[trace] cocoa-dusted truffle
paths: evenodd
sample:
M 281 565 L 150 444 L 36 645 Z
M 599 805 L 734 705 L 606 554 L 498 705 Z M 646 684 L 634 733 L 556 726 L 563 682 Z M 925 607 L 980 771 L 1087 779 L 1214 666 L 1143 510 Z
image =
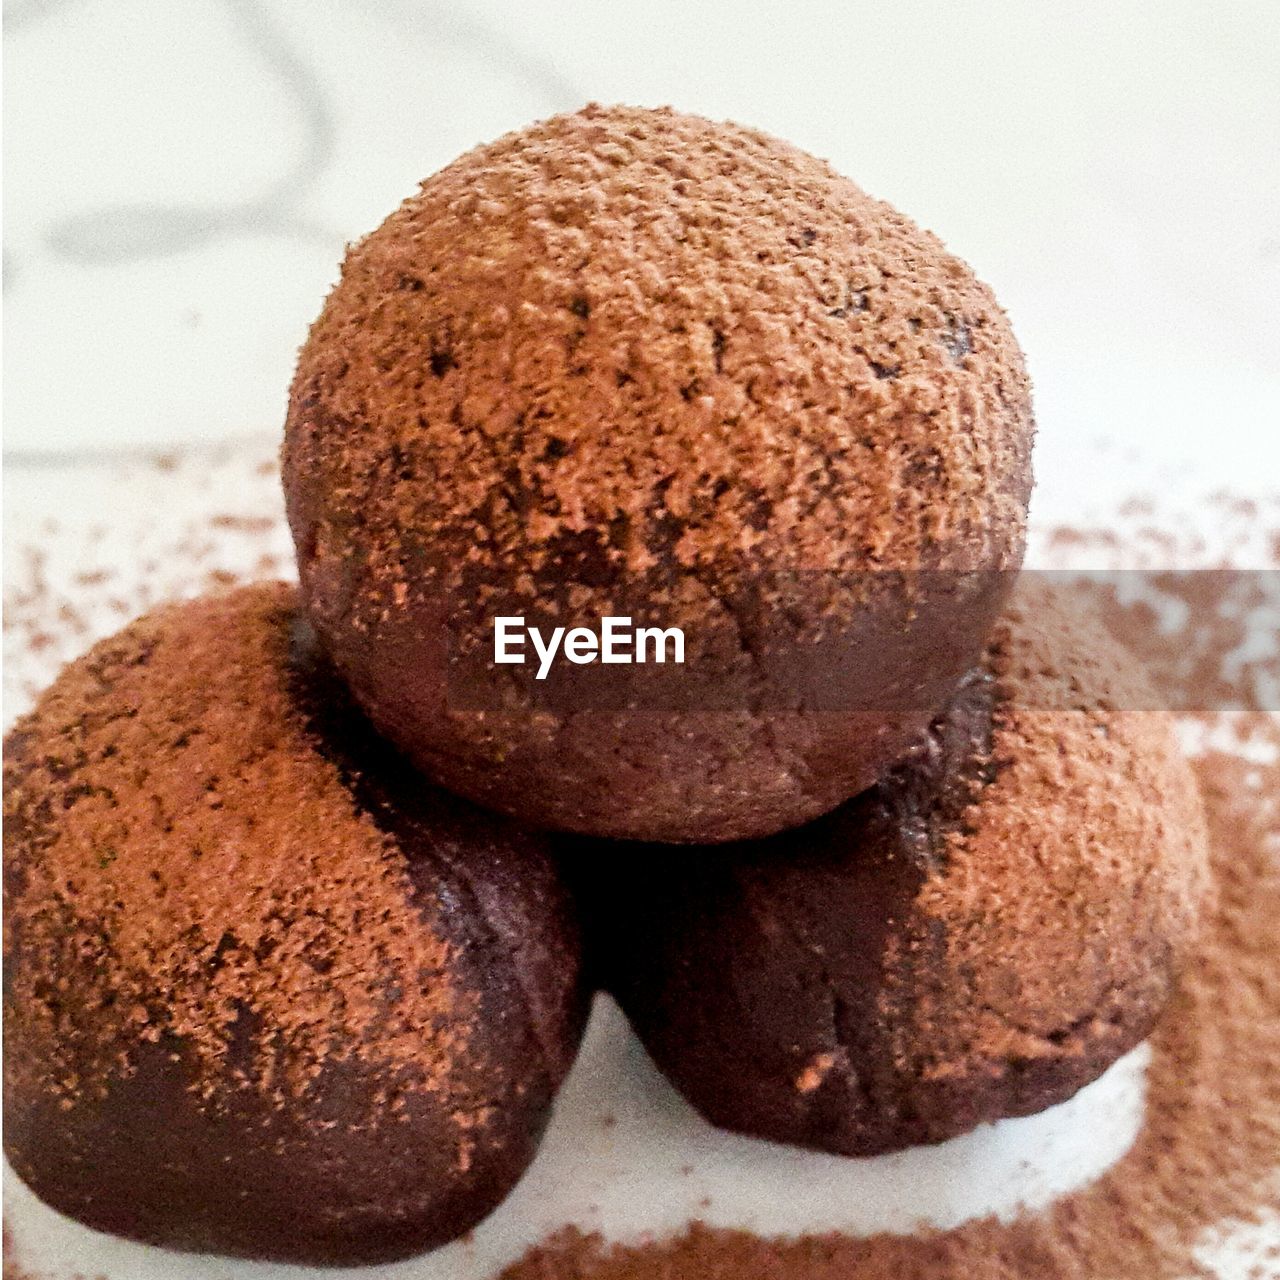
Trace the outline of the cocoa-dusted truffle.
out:
M 593 107 L 532 126 L 468 154 L 435 176 L 350 254 L 302 352 L 292 390 L 284 452 L 285 490 L 306 605 L 325 644 L 373 720 L 439 782 L 473 799 L 541 824 L 577 832 L 670 841 L 716 841 L 769 834 L 822 813 L 874 781 L 925 728 L 978 655 L 1022 552 L 1033 423 L 1022 355 L 992 294 L 937 239 L 804 152 L 749 129 L 659 110 Z M 686 668 L 563 667 L 554 693 L 525 669 L 493 663 L 493 619 L 501 614 L 571 629 L 617 615 L 686 632 Z
M 1089 620 L 1037 590 L 1021 597 L 998 627 L 986 660 L 931 729 L 926 748 L 873 789 L 815 823 L 773 839 L 677 857 L 652 849 L 585 859 L 612 985 L 658 1065 L 708 1119 L 728 1129 L 839 1153 L 862 1156 L 945 1139 L 989 1120 L 1035 1112 L 1070 1096 L 1148 1034 L 1189 945 L 1206 877 L 1203 823 L 1196 786 L 1163 713 L 1131 660 Z
M 169 608 L 137 622 L 69 667 L 7 739 L 5 757 L 5 1149 L 15 1169 L 48 1204 L 98 1229 L 175 1248 L 308 1263 L 369 1263 L 403 1256 L 462 1234 L 504 1197 L 531 1159 L 554 1092 L 574 1056 L 582 1018 L 576 932 L 542 840 L 427 786 L 376 743 L 358 715 L 338 702 L 297 619 L 294 590 L 276 583 Z

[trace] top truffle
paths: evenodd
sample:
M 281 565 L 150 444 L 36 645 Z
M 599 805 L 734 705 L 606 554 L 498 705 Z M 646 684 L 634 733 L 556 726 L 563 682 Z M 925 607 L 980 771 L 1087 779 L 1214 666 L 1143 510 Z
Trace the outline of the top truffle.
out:
M 373 234 L 353 248 L 302 353 L 293 387 L 284 459 L 290 518 L 312 619 L 373 717 L 439 779 L 471 795 L 552 824 L 609 834 L 698 839 L 754 834 L 812 816 L 874 780 L 904 743 L 894 735 L 831 788 L 802 784 L 792 763 L 752 766 L 730 789 L 761 796 L 767 818 L 724 796 L 699 803 L 692 761 L 657 761 L 657 775 L 679 774 L 691 827 L 637 816 L 666 813 L 671 786 L 660 782 L 622 815 L 608 796 L 567 797 L 567 788 L 530 759 L 529 707 L 477 729 L 444 695 L 434 659 L 414 654 L 412 679 L 386 671 L 385 654 L 412 655 L 410 636 L 453 627 L 451 597 L 501 600 L 509 612 L 548 610 L 548 583 L 578 585 L 561 621 L 572 626 L 608 613 L 638 580 L 670 623 L 745 633 L 750 624 L 725 603 L 734 574 L 818 569 L 823 580 L 788 615 L 854 618 L 867 609 L 866 571 L 1011 569 L 1021 561 L 1032 427 L 1028 379 L 1006 319 L 988 289 L 934 237 L 804 152 L 757 132 L 672 112 L 595 106 L 537 124 L 466 155 L 430 179 Z M 546 798 L 532 814 L 483 773 L 515 757 Z M 934 712 L 982 646 L 978 633 L 922 693 Z M 983 632 L 1001 601 L 965 597 L 966 624 Z M 766 677 L 734 709 L 756 724 L 771 691 Z M 794 657 L 819 674 L 840 664 L 820 643 Z M 551 760 L 571 769 L 572 748 L 553 725 Z M 921 626 L 967 632 L 958 618 L 926 614 Z M 593 751 L 624 736 L 594 725 Z M 854 576 L 833 592 L 830 574 Z

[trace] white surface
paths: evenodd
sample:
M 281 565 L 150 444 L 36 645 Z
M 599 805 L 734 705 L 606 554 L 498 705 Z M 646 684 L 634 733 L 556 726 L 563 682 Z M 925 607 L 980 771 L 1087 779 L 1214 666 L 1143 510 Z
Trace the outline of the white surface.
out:
M 664 1082 L 629 1032 L 616 1006 L 601 996 L 578 1063 L 564 1089 L 542 1150 L 514 1194 L 465 1241 L 405 1263 L 361 1272 L 381 1280 L 488 1280 L 527 1249 L 567 1223 L 623 1241 L 680 1230 L 691 1219 L 778 1235 L 838 1229 L 852 1232 L 909 1231 L 925 1220 L 943 1228 L 989 1212 L 1010 1217 L 1021 1203 L 1033 1207 L 1098 1175 L 1131 1145 L 1140 1120 L 1146 1047 L 1134 1051 L 1069 1102 L 1033 1117 L 988 1126 L 945 1144 L 862 1161 L 823 1156 L 723 1133 L 704 1123 Z M 104 1272 L 113 1280 L 174 1280 L 177 1265 L 184 1280 L 286 1280 L 350 1276 L 352 1272 L 247 1264 L 209 1258 L 186 1258 L 93 1233 L 43 1207 L 13 1178 L 6 1195 L 16 1254 L 27 1268 L 56 1277 Z
M 991 282 L 1012 314 L 1040 388 L 1041 472 L 1097 437 L 1244 482 L 1280 469 L 1280 7 L 1268 0 L 1209 6 L 1197 0 L 1088 0 L 1068 7 L 1003 0 L 964 4 L 673 0 L 601 4 L 596 0 L 183 0 L 11 0 L 6 5 L 7 449 L 25 453 L 214 438 L 279 427 L 294 352 L 335 273 L 343 242 L 370 229 L 427 174 L 473 143 L 589 98 L 666 103 L 758 124 L 817 152 L 942 235 Z

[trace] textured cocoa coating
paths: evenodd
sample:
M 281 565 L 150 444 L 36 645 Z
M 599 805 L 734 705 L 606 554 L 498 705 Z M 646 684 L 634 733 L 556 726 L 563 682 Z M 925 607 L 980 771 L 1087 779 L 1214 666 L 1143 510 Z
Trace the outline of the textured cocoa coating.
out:
M 805 828 L 683 859 L 653 851 L 583 859 L 605 974 L 658 1065 L 709 1120 L 745 1133 L 849 1155 L 867 1155 L 945 1139 L 997 1118 L 1033 1113 L 1068 1097 L 1149 1033 L 1192 938 L 1207 871 L 1199 794 L 1167 723 L 1126 656 L 1088 620 L 1062 610 L 1044 593 L 1027 591 L 1000 623 L 985 661 L 931 730 L 926 748 L 873 789 Z
M 272 583 L 169 608 L 142 619 L 68 667 L 5 741 L 5 1150 L 18 1174 L 50 1205 L 98 1229 L 180 1249 L 307 1263 L 370 1263 L 404 1256 L 463 1234 L 506 1194 L 532 1158 L 555 1090 L 574 1056 L 583 1018 L 576 928 L 542 840 L 427 786 L 377 740 L 321 664 L 290 587 Z
M 592 107 L 529 127 L 466 155 L 430 179 L 375 232 L 352 249 L 301 354 L 291 394 L 282 468 L 307 609 L 335 661 L 374 720 L 438 781 L 483 803 L 568 831 L 673 841 L 718 841 L 770 833 L 819 814 L 877 779 L 926 725 L 976 658 L 1004 595 L 1001 573 L 958 581 L 947 575 L 1015 569 L 1021 560 L 1033 429 L 1028 378 L 1006 319 L 986 287 L 936 239 L 817 160 L 760 132 L 665 111 Z M 703 665 L 675 704 L 570 691 L 554 706 L 505 668 L 470 669 L 484 706 L 460 696 L 455 661 L 484 643 L 483 622 L 503 612 L 573 627 L 637 605 L 644 619 L 682 627 Z M 839 672 L 845 715 L 823 715 L 805 694 Z M 948 585 L 914 593 L 882 571 L 931 571 Z

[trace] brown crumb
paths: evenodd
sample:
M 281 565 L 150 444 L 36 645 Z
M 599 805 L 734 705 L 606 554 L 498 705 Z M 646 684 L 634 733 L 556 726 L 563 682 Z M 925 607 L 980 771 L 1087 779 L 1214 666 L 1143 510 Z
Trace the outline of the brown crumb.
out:
M 835 1063 L 835 1055 L 831 1053 L 820 1053 L 809 1063 L 796 1079 L 795 1086 L 798 1092 L 807 1094 L 812 1092 L 818 1088 Z
M 273 529 L 278 522 L 278 518 L 273 516 L 243 516 L 227 514 L 220 514 L 213 517 L 210 522 L 211 526 L 216 529 L 222 529 L 254 535 L 266 533 Z

